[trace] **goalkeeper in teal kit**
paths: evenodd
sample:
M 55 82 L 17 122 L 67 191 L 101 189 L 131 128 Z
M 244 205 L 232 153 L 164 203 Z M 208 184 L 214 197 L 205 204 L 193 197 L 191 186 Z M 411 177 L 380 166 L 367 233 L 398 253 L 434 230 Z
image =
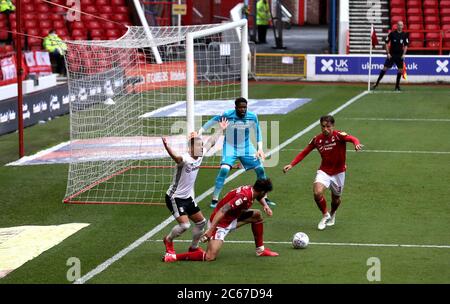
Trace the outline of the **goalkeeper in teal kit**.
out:
M 217 123 L 223 118 L 228 119 L 229 125 L 226 131 L 223 146 L 221 166 L 215 182 L 215 187 L 210 207 L 214 209 L 219 200 L 219 196 L 230 170 L 238 158 L 245 170 L 255 169 L 256 179 L 267 179 L 263 165 L 261 161 L 265 159 L 265 155 L 262 148 L 262 136 L 258 119 L 256 114 L 247 110 L 247 99 L 240 97 L 235 100 L 235 109 L 226 111 L 221 115 L 216 116 L 209 120 L 199 131 L 199 135 Z M 250 139 L 250 132 L 252 129 L 256 132 L 257 148 L 256 150 Z M 275 203 L 265 198 L 266 202 L 271 205 L 275 205 Z

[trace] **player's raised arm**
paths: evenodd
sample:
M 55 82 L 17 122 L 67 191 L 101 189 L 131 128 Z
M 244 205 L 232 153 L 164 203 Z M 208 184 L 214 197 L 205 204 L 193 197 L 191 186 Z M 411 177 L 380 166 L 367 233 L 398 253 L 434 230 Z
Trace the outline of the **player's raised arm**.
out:
M 222 115 L 218 115 L 216 116 L 215 116 L 205 123 L 200 129 L 196 135 L 201 135 L 210 128 L 217 123 L 219 123 L 224 116 Z
M 208 151 L 213 147 L 221 135 L 222 135 L 224 129 L 225 130 L 228 126 L 228 120 L 224 117 L 223 116 L 219 122 L 220 129 L 216 131 L 214 135 L 206 142 L 205 146 L 205 150 Z
M 176 154 L 170 147 L 167 142 L 167 139 L 163 137 L 161 138 L 164 146 L 170 157 L 178 164 L 179 164 L 183 161 L 182 157 Z
M 283 172 L 285 173 L 291 169 L 301 161 L 315 148 L 314 143 L 314 138 L 291 162 L 291 163 L 287 165 L 283 168 Z

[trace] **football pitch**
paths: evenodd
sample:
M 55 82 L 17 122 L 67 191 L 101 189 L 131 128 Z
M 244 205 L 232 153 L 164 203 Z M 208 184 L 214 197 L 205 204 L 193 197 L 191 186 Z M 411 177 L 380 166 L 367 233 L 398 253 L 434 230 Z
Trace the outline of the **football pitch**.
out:
M 67 279 L 69 257 L 79 258 L 81 269 L 80 283 L 88 283 L 216 283 L 450 283 L 450 135 L 450 86 L 403 86 L 402 93 L 394 93 L 392 85 L 381 86 L 376 92 L 364 94 L 365 85 L 279 83 L 255 83 L 249 86 L 250 98 L 312 98 L 311 102 L 286 115 L 259 116 L 260 121 L 279 121 L 279 145 L 267 145 L 279 151 L 270 156 L 278 159 L 277 165 L 265 169 L 275 185 L 270 198 L 277 203 L 272 217 L 265 216 L 264 231 L 265 245 L 281 255 L 274 258 L 256 257 L 250 224 L 228 235 L 217 260 L 210 263 L 190 262 L 164 263 L 160 261 L 165 248 L 160 239 L 168 233 L 174 224 L 165 206 L 114 205 L 66 205 L 62 203 L 66 188 L 68 165 L 48 165 L 13 167 L 2 166 L 17 158 L 17 133 L 0 136 L 0 228 L 29 225 L 57 225 L 69 223 L 85 223 L 89 225 L 7 275 L 0 283 L 73 283 Z M 353 152 L 351 143 L 347 145 L 347 173 L 345 187 L 335 226 L 318 232 L 317 225 L 321 217 L 312 197 L 312 183 L 321 158 L 315 150 L 288 173 L 283 175 L 282 168 L 296 156 L 320 130 L 317 120 L 320 116 L 334 112 L 336 128 L 359 138 L 364 146 L 363 152 Z M 28 155 L 69 140 L 69 116 L 64 116 L 43 124 L 25 129 L 25 148 Z M 207 218 L 210 214 L 210 192 L 217 170 L 201 169 L 196 184 L 196 192 L 200 207 Z M 221 195 L 240 185 L 254 183 L 255 172 L 232 171 Z M 310 244 L 307 249 L 297 250 L 291 247 L 292 236 L 299 231 L 309 234 Z M 174 243 L 177 252 L 185 252 L 189 246 L 190 230 Z M 378 266 L 379 278 L 370 282 L 373 260 Z M 327 190 L 326 195 L 329 207 L 330 195 Z

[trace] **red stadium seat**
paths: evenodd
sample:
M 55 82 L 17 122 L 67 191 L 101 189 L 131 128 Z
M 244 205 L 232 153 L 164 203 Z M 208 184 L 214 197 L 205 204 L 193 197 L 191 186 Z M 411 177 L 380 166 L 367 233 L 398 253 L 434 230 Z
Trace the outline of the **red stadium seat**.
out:
M 32 29 L 36 28 L 38 23 L 34 20 L 26 20 L 23 24 L 26 29 Z
M 32 45 L 31 47 L 30 45 L 30 50 L 33 51 L 42 51 L 42 46 L 40 45 Z
M 450 0 L 443 0 L 440 2 L 440 6 L 441 10 L 443 8 L 450 8 Z
M 32 13 L 24 13 L 23 15 L 23 19 L 26 20 L 32 20 L 36 19 L 36 15 Z M 1 15 L 3 15 L 2 13 Z
M 74 21 L 74 22 L 69 23 L 69 25 L 71 28 L 72 29 L 83 29 L 85 28 L 85 24 L 82 22 L 78 21 Z
M 442 30 L 445 31 L 450 31 L 450 24 L 446 24 L 442 25 Z
M 91 5 L 89 6 L 87 6 L 84 10 L 84 12 L 95 15 L 97 14 L 97 8 L 95 6 Z
M 99 20 L 98 19 L 91 15 L 89 15 L 83 14 L 81 17 L 82 22 L 86 22 L 93 21 Z
M 53 22 L 49 20 L 42 20 L 41 22 L 40 20 L 39 27 L 42 28 L 52 28 L 53 26 Z
M 424 38 L 424 33 L 420 32 L 411 32 L 410 34 L 409 32 L 409 37 L 410 41 L 416 41 L 418 40 L 423 42 Z
M 52 29 L 53 28 L 41 28 L 40 33 L 41 33 L 41 37 L 46 37 Z
M 0 40 L 4 41 L 8 40 L 9 36 L 9 33 L 5 31 L 0 31 Z
M 116 28 L 116 24 L 112 22 L 106 21 L 104 21 L 103 23 L 102 21 L 102 25 L 104 29 L 112 29 Z
M 409 48 L 413 48 L 422 47 L 424 46 L 424 41 L 422 40 L 413 40 L 415 41 L 410 41 L 409 46 Z
M 101 27 L 101 26 L 100 22 L 96 21 L 88 21 L 90 22 L 86 23 L 87 28 L 92 29 L 100 29 Z
M 51 11 L 49 7 L 48 8 L 47 4 L 41 4 L 36 7 L 36 11 L 42 13 L 46 13 Z
M 438 1 L 436 0 L 424 0 L 423 3 L 423 7 L 426 8 L 437 8 L 438 6 Z
M 416 15 L 421 16 L 423 15 L 422 9 L 421 8 L 417 8 L 413 7 L 414 8 L 408 8 L 407 10 L 407 14 L 408 16 L 412 16 Z
M 64 17 L 62 15 L 54 13 L 53 13 L 49 15 L 47 13 L 47 18 L 50 18 L 50 20 L 54 21 L 61 20 L 59 21 L 64 21 Z
M 108 0 L 95 0 L 95 5 L 98 7 L 103 6 L 103 7 L 107 6 L 105 7 L 111 7 L 109 6 L 110 4 Z
M 439 18 L 436 16 L 426 16 L 424 22 L 426 24 L 439 24 Z
M 26 4 L 22 6 L 22 8 L 25 13 L 29 12 L 30 13 L 34 12 L 34 6 L 31 4 Z
M 437 24 L 425 24 L 425 29 L 428 30 L 440 30 L 440 26 Z
M 37 36 L 39 37 L 39 30 L 35 28 L 31 29 L 29 29 L 27 30 L 27 34 L 31 36 L 27 36 L 28 44 L 28 46 L 36 45 L 40 45 L 42 44 L 42 40 L 39 38 L 35 37 L 33 36 Z
M 103 14 L 99 14 L 98 17 L 103 18 L 101 19 L 111 20 L 112 16 L 112 14 L 106 13 L 101 13 Z M 99 19 L 97 21 L 105 22 L 107 21 Z
M 449 24 L 450 24 L 450 16 L 445 16 L 443 17 L 442 17 L 441 21 L 442 25 Z
M 405 0 L 391 0 L 390 5 L 391 8 L 400 7 L 405 8 Z
M 391 8 L 391 15 L 405 15 L 406 12 L 404 8 L 400 7 L 395 7 L 397 8 Z
M 53 21 L 53 27 L 56 29 L 61 28 L 65 28 L 66 26 L 64 21 L 56 20 L 57 21 Z
M 115 14 L 117 15 L 113 15 L 113 20 L 117 22 L 121 23 L 125 21 L 129 21 L 129 18 L 127 14 Z
M 407 0 L 407 4 L 406 2 L 408 8 L 412 8 L 414 7 L 421 8 L 422 6 L 422 1 L 418 0 Z
M 82 7 L 85 7 L 89 5 L 93 5 L 95 4 L 93 0 L 81 0 L 80 3 Z
M 110 6 L 104 6 L 100 8 L 99 11 L 100 12 L 103 14 L 112 14 L 114 11 L 112 7 Z
M 423 21 L 423 20 L 422 16 L 408 16 L 408 24 L 415 23 L 422 23 Z
M 427 16 L 432 15 L 436 16 L 439 15 L 439 12 L 437 8 L 427 8 L 425 9 L 424 10 L 424 15 Z
M 45 13 L 40 13 L 35 15 L 36 17 L 36 19 L 41 20 L 46 20 L 48 19 L 48 15 Z
M 51 9 L 52 12 L 54 13 L 58 13 L 65 14 L 67 11 L 67 9 L 61 6 L 52 5 L 54 6 Z
M 128 14 L 128 7 L 124 6 L 118 6 L 114 8 L 114 12 L 120 14 Z
M 120 33 L 119 31 L 115 29 L 111 29 L 106 31 L 106 35 L 109 40 L 114 39 L 116 39 L 120 37 Z
M 8 16 L 5 14 L 0 14 L 0 20 L 8 20 Z
M 423 29 L 423 25 L 420 23 L 412 23 L 414 24 L 409 24 L 408 29 L 409 30 L 413 31 L 414 30 L 421 30 Z
M 114 6 L 124 6 L 126 5 L 125 0 L 111 0 L 111 5 Z
M 445 17 L 450 16 L 450 8 L 441 8 L 440 12 L 440 16 L 443 17 Z
M 14 47 L 15 46 L 8 44 L 4 46 L 5 52 L 8 53 L 14 52 Z
M 71 33 L 72 37 L 79 36 L 87 37 L 87 33 L 86 30 L 82 29 L 73 29 Z
M 425 35 L 426 43 L 427 47 L 434 47 L 439 46 L 440 40 L 440 34 L 438 33 L 426 33 Z
M 99 28 L 100 29 L 91 29 L 89 32 L 90 37 L 93 39 L 95 37 L 103 37 L 104 35 L 104 30 Z
M 61 40 L 63 36 L 68 36 L 69 34 L 66 28 L 57 28 L 55 31 L 58 36 L 60 36 Z

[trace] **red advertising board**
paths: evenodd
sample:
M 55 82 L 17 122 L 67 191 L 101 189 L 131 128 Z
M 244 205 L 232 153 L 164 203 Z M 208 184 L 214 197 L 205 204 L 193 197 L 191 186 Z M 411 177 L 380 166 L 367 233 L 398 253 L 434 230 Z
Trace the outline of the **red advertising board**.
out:
M 186 62 L 182 61 L 177 62 L 173 62 L 158 64 L 140 64 L 138 68 L 128 69 L 125 71 L 126 77 L 131 81 L 127 81 L 128 85 L 126 89 L 130 92 L 138 92 L 147 91 L 169 87 L 179 87 L 186 86 Z M 194 63 L 194 81 L 197 83 L 196 65 Z

